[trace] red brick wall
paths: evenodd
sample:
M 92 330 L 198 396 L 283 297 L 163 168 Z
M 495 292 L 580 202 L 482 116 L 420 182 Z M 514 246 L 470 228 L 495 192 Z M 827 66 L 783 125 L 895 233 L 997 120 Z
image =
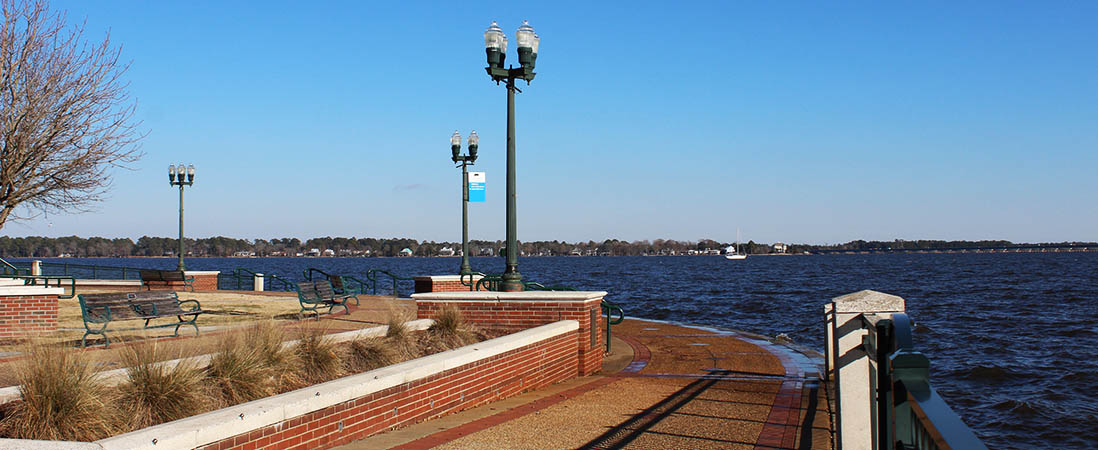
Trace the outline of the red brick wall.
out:
M 58 299 L 56 295 L 48 295 L 44 296 L 0 296 L 0 339 L 21 338 L 56 331 L 58 318 Z
M 217 274 L 204 274 L 202 275 L 188 275 L 188 277 L 194 276 L 193 285 L 194 290 L 218 290 L 217 278 Z M 186 288 L 184 282 L 151 282 L 148 287 L 142 287 L 142 289 L 161 290 L 171 290 L 176 291 L 191 290 Z M 248 281 L 250 287 L 251 281 Z
M 567 333 L 483 360 L 445 371 L 427 378 L 407 383 L 211 444 L 199 448 L 204 450 L 283 449 L 325 449 L 341 445 L 385 431 L 480 405 L 575 377 L 577 366 L 575 340 Z
M 445 292 L 470 291 L 470 287 L 462 284 L 460 280 L 452 281 L 443 281 L 417 278 L 415 281 L 414 293 L 441 292 Z
M 217 274 L 206 274 L 204 275 L 194 275 L 194 279 L 193 286 L 195 290 L 218 290 L 218 278 Z
M 583 301 L 567 302 L 537 301 L 417 301 L 417 319 L 435 318 L 440 310 L 448 306 L 456 307 L 461 311 L 465 320 L 479 327 L 514 332 L 562 320 L 577 320 L 580 325 L 577 335 L 577 348 L 580 364 L 578 368 L 580 377 L 600 372 L 605 349 L 604 318 L 601 314 L 601 298 Z M 595 339 L 592 346 L 592 327 L 595 327 Z M 591 311 L 595 311 L 595 324 L 591 320 Z

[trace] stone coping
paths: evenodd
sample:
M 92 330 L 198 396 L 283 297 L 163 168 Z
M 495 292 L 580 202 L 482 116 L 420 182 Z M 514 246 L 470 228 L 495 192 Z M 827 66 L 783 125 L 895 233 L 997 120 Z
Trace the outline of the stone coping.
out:
M 220 273 L 220 271 L 201 271 L 185 270 L 184 273 L 186 275 L 216 275 Z
M 462 277 L 459 275 L 432 275 L 428 276 L 415 276 L 414 279 L 416 281 L 431 281 L 435 282 L 450 281 L 455 281 L 459 282 L 462 281 Z M 476 274 L 472 276 L 472 280 L 478 280 L 484 276 Z
M 366 337 L 385 337 L 389 326 L 380 326 L 328 335 L 335 342 L 344 342 Z M 111 385 L 120 383 L 127 378 L 127 369 L 121 368 L 101 372 L 97 375 Z M 166 361 L 159 364 L 173 367 L 185 361 L 192 362 L 201 367 L 207 364 L 212 356 L 211 354 L 197 356 Z M 19 386 L 0 387 L 0 404 L 11 402 L 21 398 Z M 416 331 L 428 329 L 435 322 L 430 319 L 421 319 L 406 322 L 408 329 Z M 296 344 L 298 340 L 292 340 L 282 343 L 283 348 L 291 347 Z M 0 450 L 4 449 L 0 445 Z
M 140 287 L 142 284 L 140 280 L 116 280 L 94 279 L 77 279 L 75 284 L 78 286 L 135 286 Z
M 73 449 L 126 450 L 144 448 L 188 450 L 282 422 L 286 420 L 403 384 L 426 378 L 439 373 L 511 351 L 564 334 L 575 333 L 579 328 L 578 321 L 564 320 L 475 344 L 312 386 L 270 397 L 88 443 L 80 443 L 0 439 L 0 450 L 13 449 L 39 450 L 56 449 L 64 450 Z
M 9 296 L 33 296 L 64 295 L 66 289 L 58 287 L 26 286 L 4 286 L 0 288 L 0 297 Z
M 581 302 L 604 298 L 608 293 L 604 291 L 536 291 L 514 292 L 479 291 L 441 292 L 411 294 L 412 298 L 417 301 L 430 302 L 434 301 L 447 302 L 463 301 L 468 302 Z

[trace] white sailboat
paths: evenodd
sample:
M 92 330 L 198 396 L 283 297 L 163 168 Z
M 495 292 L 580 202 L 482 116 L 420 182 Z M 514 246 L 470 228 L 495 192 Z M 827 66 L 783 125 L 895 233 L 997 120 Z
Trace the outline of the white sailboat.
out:
M 737 228 L 737 237 L 736 241 L 733 245 L 726 248 L 725 258 L 729 260 L 741 260 L 746 259 L 747 255 L 738 251 L 738 245 L 740 237 L 740 232 Z

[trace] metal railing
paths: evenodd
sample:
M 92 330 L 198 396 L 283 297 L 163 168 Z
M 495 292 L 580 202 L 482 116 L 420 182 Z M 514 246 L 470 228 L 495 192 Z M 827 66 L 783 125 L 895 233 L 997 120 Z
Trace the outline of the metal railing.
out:
M 244 268 L 237 268 L 230 272 L 221 271 L 218 275 L 218 288 L 224 290 L 241 290 L 250 291 L 255 289 L 254 280 L 258 273 Z M 289 280 L 274 274 L 263 274 L 263 287 L 265 291 L 294 291 L 296 288 L 296 284 Z
M 61 299 L 70 299 L 75 297 L 76 293 L 76 279 L 70 276 L 25 275 L 6 275 L 7 278 L 20 279 L 24 280 L 24 284 L 28 286 L 34 286 L 51 287 L 51 280 L 54 287 L 66 288 L 62 283 L 67 281 L 69 294 L 57 296 Z
M 938 394 L 929 382 L 929 359 L 914 349 L 912 341 L 912 320 L 904 313 L 892 313 L 887 319 L 875 314 L 864 314 L 860 315 L 863 328 L 869 331 L 864 338 L 863 345 L 868 356 L 876 361 L 876 448 L 883 450 L 945 450 L 949 449 L 978 450 L 987 448 L 971 430 Z
M 385 270 L 379 269 L 371 269 L 367 271 L 366 276 L 367 282 L 362 284 L 365 286 L 369 286 L 373 295 L 378 295 L 378 286 L 379 276 L 383 275 L 387 276 L 391 280 L 392 292 L 392 297 L 399 297 L 398 281 L 414 281 L 414 278 L 410 277 L 405 277 L 399 276 Z
M 132 279 L 136 280 L 140 279 L 140 272 L 142 268 L 127 267 L 119 266 L 105 266 L 84 264 L 49 262 L 44 261 L 40 263 L 42 274 L 53 275 L 70 276 L 80 279 L 110 279 L 119 280 Z
M 605 345 L 607 354 L 611 351 L 611 326 L 613 325 L 620 324 L 625 318 L 623 309 L 618 305 L 603 299 L 601 303 L 602 309 L 606 316 L 606 332 Z M 613 314 L 615 311 L 618 315 L 617 319 L 613 319 Z
M 0 270 L 3 270 L 0 274 L 9 276 L 12 275 L 22 275 L 20 274 L 30 275 L 32 271 L 28 268 L 20 268 L 12 264 L 1 258 L 0 259 Z

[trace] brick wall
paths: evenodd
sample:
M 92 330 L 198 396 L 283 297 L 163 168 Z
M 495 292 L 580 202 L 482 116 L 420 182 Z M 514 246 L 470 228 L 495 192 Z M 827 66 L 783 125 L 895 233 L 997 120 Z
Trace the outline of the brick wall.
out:
M 604 318 L 601 313 L 601 298 L 568 301 L 474 300 L 421 300 L 417 297 L 417 319 L 435 318 L 441 310 L 447 307 L 453 307 L 460 310 L 465 320 L 479 327 L 510 332 L 527 329 L 561 320 L 577 320 L 580 325 L 577 335 L 577 350 L 579 362 L 578 375 L 585 376 L 600 372 L 605 349 Z M 592 323 L 592 311 L 594 318 Z
M 482 360 L 463 365 L 425 378 L 393 387 L 200 447 L 205 450 L 282 449 L 325 449 L 348 443 L 378 433 L 487 403 L 575 377 L 577 364 L 575 338 L 566 333 Z
M 200 273 L 196 274 L 186 273 L 186 277 L 194 277 L 193 284 L 194 290 L 218 290 L 218 275 L 216 271 L 211 273 Z M 188 290 L 183 282 L 153 282 L 149 287 L 153 290 L 168 290 L 179 291 Z M 142 289 L 149 289 L 143 286 Z M 251 282 L 249 281 L 249 287 Z
M 466 292 L 470 292 L 470 287 L 462 284 L 460 276 L 454 275 L 447 275 L 445 276 L 418 276 L 413 279 L 415 284 L 414 293 L 446 292 L 458 292 L 462 291 Z M 473 276 L 471 282 L 475 284 L 481 277 L 479 276 Z M 466 277 L 466 281 L 469 282 L 469 277 Z
M 56 331 L 58 318 L 58 299 L 56 295 L 41 295 L 37 296 L 0 296 L 0 339 L 21 338 Z

